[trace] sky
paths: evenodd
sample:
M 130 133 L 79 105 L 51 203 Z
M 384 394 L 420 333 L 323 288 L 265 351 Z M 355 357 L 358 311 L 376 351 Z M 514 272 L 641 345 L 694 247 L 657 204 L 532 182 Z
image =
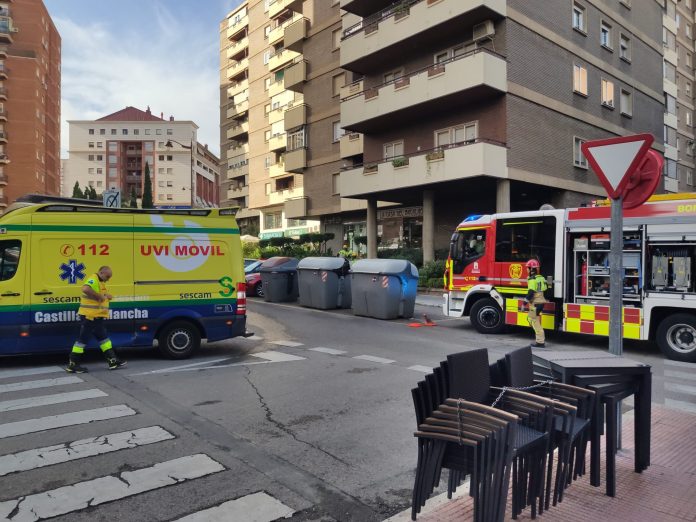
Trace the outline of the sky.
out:
M 93 120 L 130 106 L 145 110 L 149 105 L 154 115 L 163 113 L 166 120 L 171 114 L 178 120 L 192 120 L 199 126 L 198 141 L 208 145 L 213 152 L 219 153 L 219 22 L 242 0 L 43 0 L 62 38 L 62 111 L 61 148 L 63 157 L 67 157 L 68 137 L 68 120 Z

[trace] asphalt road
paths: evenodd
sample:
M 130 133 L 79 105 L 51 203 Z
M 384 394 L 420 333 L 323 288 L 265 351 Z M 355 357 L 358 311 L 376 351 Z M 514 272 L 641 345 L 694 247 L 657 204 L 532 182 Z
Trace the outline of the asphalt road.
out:
M 294 512 L 290 520 L 382 520 L 408 507 L 416 458 L 415 425 L 410 389 L 448 354 L 471 348 L 488 348 L 491 361 L 531 341 L 531 332 L 523 328 L 501 336 L 479 336 L 466 320 L 445 319 L 436 307 L 417 305 L 416 321 L 426 313 L 438 326 L 409 328 L 411 320 L 383 321 L 353 316 L 349 311 L 324 312 L 252 299 L 249 305 L 249 323 L 256 336 L 205 345 L 190 361 L 163 361 L 154 351 L 122 350 L 129 363 L 127 368 L 110 373 L 96 353 L 87 358 L 91 373 L 79 376 L 82 382 L 60 381 L 67 376 L 54 367 L 65 362 L 56 357 L 20 357 L 0 361 L 0 520 L 39 520 L 57 514 L 60 521 L 174 520 L 239 498 L 229 507 L 258 513 L 261 521 Z M 696 365 L 664 361 L 656 346 L 627 342 L 625 355 L 654 365 L 653 401 L 696 412 Z M 547 341 L 553 349 L 606 349 L 605 339 L 553 334 Z M 37 422 L 57 422 L 54 418 L 88 420 L 89 415 L 121 416 L 29 432 Z M 61 452 L 68 461 L 46 462 Z M 251 503 L 256 492 L 266 492 L 258 504 Z M 31 451 L 56 445 L 60 448 L 44 449 L 31 460 Z M 94 444 L 61 445 L 96 438 Z M 79 460 L 74 460 L 76 448 L 87 448 Z M 29 373 L 47 367 L 45 375 Z M 118 433 L 127 433 L 120 447 Z M 232 520 L 231 515 L 220 515 L 218 520 Z

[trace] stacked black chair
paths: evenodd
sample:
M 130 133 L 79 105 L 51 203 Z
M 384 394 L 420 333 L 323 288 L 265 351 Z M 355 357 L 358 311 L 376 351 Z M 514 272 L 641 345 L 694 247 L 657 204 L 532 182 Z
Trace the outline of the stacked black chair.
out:
M 585 458 L 595 400 L 595 393 L 587 389 L 555 382 L 547 378 L 543 380 L 536 379 L 531 348 L 526 347 L 507 354 L 497 364 L 505 379 L 505 385 L 514 388 L 523 389 L 527 392 L 557 401 L 555 402 L 554 419 L 551 441 L 552 448 L 558 448 L 558 458 L 553 497 L 553 505 L 562 500 L 564 490 L 572 481 L 585 472 Z M 548 463 L 546 488 L 545 509 L 549 508 L 551 490 L 550 486 L 553 466 L 553 452 L 551 452 Z M 518 391 L 514 389 L 509 392 L 514 395 Z

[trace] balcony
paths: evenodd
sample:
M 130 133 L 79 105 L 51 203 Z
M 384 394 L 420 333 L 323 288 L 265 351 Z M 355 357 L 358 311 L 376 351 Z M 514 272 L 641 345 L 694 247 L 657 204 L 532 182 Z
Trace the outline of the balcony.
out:
M 299 53 L 285 49 L 284 49 L 277 52 L 270 57 L 268 63 L 268 70 L 271 72 L 282 68 L 289 64 L 299 56 Z M 287 89 L 287 82 L 286 87 Z
M 293 198 L 304 197 L 304 192 L 303 188 L 299 187 L 300 188 L 295 188 L 277 191 L 269 193 L 269 205 L 277 205 L 284 204 L 288 199 Z
M 232 25 L 228 26 L 227 33 L 227 39 L 235 39 L 234 37 L 238 35 L 243 30 L 248 27 L 249 21 L 248 15 L 236 19 Z M 232 19 L 229 20 L 232 22 Z
M 8 205 L 8 200 L 7 196 L 3 195 L 0 195 L 0 206 L 5 207 Z
M 307 206 L 308 198 L 304 197 L 294 197 L 285 201 L 285 206 L 284 210 L 286 219 L 299 219 L 303 218 L 307 216 Z
M 8 180 L 7 176 L 4 172 L 0 172 L 0 186 L 5 186 L 8 184 Z
M 281 80 L 270 84 L 268 91 L 268 96 L 271 98 L 285 91 L 284 82 L 285 81 Z
M 231 42 L 227 50 L 227 58 L 232 59 L 241 52 L 243 52 L 248 46 L 249 40 L 247 35 L 240 40 Z
M 283 11 L 287 9 L 290 10 L 300 12 L 302 8 L 302 0 L 276 0 L 270 4 L 268 14 L 269 18 L 274 18 Z
M 301 148 L 291 151 L 287 152 L 285 156 L 285 164 L 287 172 L 300 173 L 307 167 L 307 152 L 305 148 Z
M 3 46 L 0 46 L 0 59 L 4 59 L 7 58 L 8 54 L 7 53 L 7 47 Z
M 284 127 L 285 131 L 288 131 L 299 128 L 307 123 L 307 107 L 304 103 L 297 105 L 289 106 L 284 115 Z
M 283 120 L 286 106 L 282 106 L 272 110 L 268 114 L 269 124 L 277 123 Z
M 0 143 L 7 143 L 7 133 L 3 130 L 1 130 L 0 133 Z
M 2 9 L 0 12 L 0 43 L 13 43 L 13 39 L 12 35 L 14 31 L 12 18 L 8 16 L 10 14 L 8 9 Z
M 0 100 L 7 100 L 7 89 L 3 88 L 5 87 L 0 87 Z
M 285 70 L 284 79 L 285 89 L 300 93 L 303 91 L 304 85 L 307 80 L 307 60 L 297 60 L 294 64 Z
M 500 19 L 506 17 L 506 0 L 447 0 L 435 2 L 431 0 L 405 0 L 398 4 L 393 4 L 378 12 L 370 15 L 344 31 L 341 46 L 341 67 L 355 72 L 366 73 L 387 63 L 400 63 L 405 49 L 415 49 L 427 46 L 428 41 L 432 40 L 433 34 L 454 35 L 469 27 L 489 19 Z
M 249 122 L 245 121 L 228 129 L 226 135 L 228 140 L 236 139 L 243 135 L 248 134 L 249 130 Z
M 227 69 L 227 77 L 231 80 L 248 69 L 249 61 L 246 57 L 239 61 L 238 61 Z
M 238 158 L 233 162 L 228 162 L 227 179 L 230 180 L 239 178 L 247 176 L 249 172 L 248 159 L 245 159 L 240 162 Z
M 287 175 L 289 173 L 285 169 L 285 162 L 280 162 L 270 166 L 269 171 L 269 177 L 274 178 Z
M 0 79 L 3 80 L 7 79 L 9 70 L 5 65 L 4 63 L 0 63 Z
M 227 154 L 228 164 L 235 163 L 240 161 L 245 158 L 239 158 L 239 156 L 245 155 L 249 155 L 249 144 L 247 143 L 240 144 L 234 145 L 227 149 Z
M 340 0 L 340 8 L 346 11 L 356 14 L 361 17 L 365 17 L 379 10 L 381 10 L 393 3 L 393 0 Z
M 268 143 L 269 151 L 274 151 L 278 150 L 285 149 L 287 144 L 287 140 L 286 133 L 280 133 L 270 138 Z
M 248 184 L 240 187 L 228 189 L 227 194 L 227 199 L 235 199 L 248 196 L 249 194 L 249 189 Z
M 364 139 L 363 134 L 357 133 L 351 133 L 345 134 L 340 138 L 340 156 L 342 159 L 362 155 L 364 148 Z
M 232 84 L 231 84 L 227 92 L 229 98 L 232 98 L 245 90 L 249 88 L 248 79 L 245 79 Z
M 275 26 L 268 34 L 268 45 L 273 46 L 279 42 L 284 40 L 285 34 L 285 29 L 291 24 L 295 21 L 301 18 L 301 14 L 295 13 L 292 17 Z
M 7 110 L 3 109 L 0 109 L 0 121 L 6 122 L 7 120 Z
M 286 26 L 284 32 L 284 42 L 285 48 L 298 52 L 302 52 L 303 45 L 304 41 L 307 37 L 310 25 L 309 19 L 303 17 L 299 17 Z
M 408 121 L 431 112 L 433 108 L 443 109 L 451 105 L 474 104 L 478 101 L 507 91 L 507 65 L 504 58 L 486 49 L 477 49 L 448 61 L 433 65 L 387 83 L 367 89 L 342 99 L 341 106 L 342 122 L 344 128 L 357 132 L 374 132 L 387 125 L 393 126 L 399 124 L 401 120 Z
M 248 100 L 236 104 L 231 107 L 227 109 L 227 117 L 228 119 L 237 117 L 242 115 L 248 112 L 249 106 Z
M 463 143 L 430 151 L 425 151 L 409 156 L 343 171 L 340 175 L 341 197 L 362 197 L 407 188 L 482 176 L 501 178 L 507 178 L 507 147 L 500 143 L 477 140 L 471 143 Z

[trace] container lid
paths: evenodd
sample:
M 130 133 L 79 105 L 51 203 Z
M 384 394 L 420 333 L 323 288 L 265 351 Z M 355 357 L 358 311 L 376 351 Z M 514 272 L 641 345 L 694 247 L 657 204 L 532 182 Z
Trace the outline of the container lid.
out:
M 298 264 L 298 259 L 289 257 L 273 257 L 263 262 L 259 269 L 259 272 L 295 271 Z
M 354 263 L 351 269 L 352 273 L 382 274 L 391 275 L 410 275 L 418 278 L 418 270 L 413 264 L 406 260 L 396 259 L 364 259 Z
M 308 257 L 299 261 L 298 269 L 305 269 L 320 270 L 337 271 L 345 268 L 347 270 L 349 263 L 344 257 Z

